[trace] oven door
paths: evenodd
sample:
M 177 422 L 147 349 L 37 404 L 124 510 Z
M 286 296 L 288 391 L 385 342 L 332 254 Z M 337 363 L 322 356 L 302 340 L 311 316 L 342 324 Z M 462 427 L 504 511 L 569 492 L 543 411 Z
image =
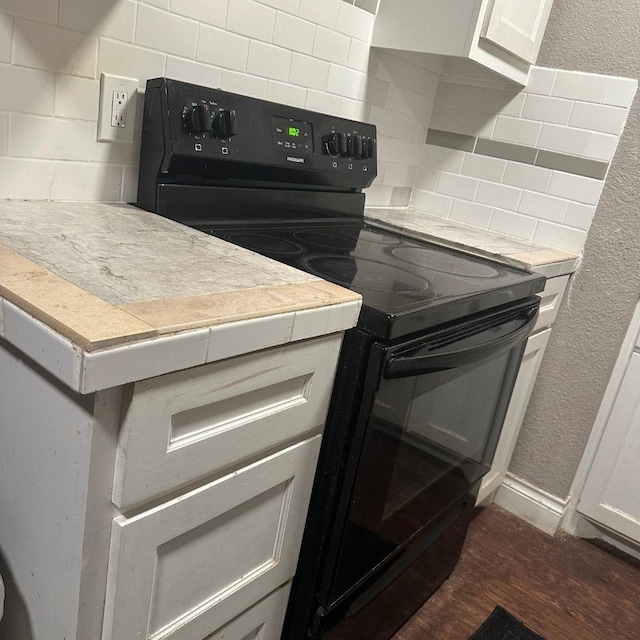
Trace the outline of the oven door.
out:
M 324 585 L 324 608 L 329 610 L 355 592 L 371 589 L 371 581 L 384 570 L 384 564 L 450 505 L 460 498 L 489 469 L 518 371 L 526 340 L 537 318 L 539 299 L 535 297 L 498 313 L 486 314 L 399 346 L 374 345 L 369 366 L 370 392 L 360 414 L 350 455 L 352 462 L 352 479 L 345 479 L 332 546 L 334 571 Z

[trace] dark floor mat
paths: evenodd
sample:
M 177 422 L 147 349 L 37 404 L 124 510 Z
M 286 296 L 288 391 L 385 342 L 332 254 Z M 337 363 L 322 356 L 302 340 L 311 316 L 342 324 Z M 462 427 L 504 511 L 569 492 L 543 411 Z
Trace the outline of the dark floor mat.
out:
M 507 611 L 498 605 L 490 615 L 469 640 L 546 640 L 542 637 L 529 629 Z

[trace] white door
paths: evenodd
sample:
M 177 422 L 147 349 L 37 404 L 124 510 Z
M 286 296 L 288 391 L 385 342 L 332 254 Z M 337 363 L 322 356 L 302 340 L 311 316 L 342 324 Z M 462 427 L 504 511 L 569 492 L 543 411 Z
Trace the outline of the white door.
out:
M 536 61 L 552 5 L 553 0 L 495 0 L 494 4 L 489 17 L 484 35 L 485 39 L 502 48 L 519 58 L 531 63 Z
M 632 354 L 592 465 L 577 508 L 580 513 L 614 531 L 640 544 L 640 348 L 636 345 L 636 351 Z

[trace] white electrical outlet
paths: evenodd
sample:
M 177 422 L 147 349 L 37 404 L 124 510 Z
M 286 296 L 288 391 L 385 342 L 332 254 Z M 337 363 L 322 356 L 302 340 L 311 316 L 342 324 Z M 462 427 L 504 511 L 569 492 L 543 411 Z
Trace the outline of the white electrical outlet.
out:
M 138 80 L 102 74 L 100 92 L 100 108 L 98 124 L 98 141 L 107 141 L 133 142 L 134 135 L 137 91 L 138 87 Z

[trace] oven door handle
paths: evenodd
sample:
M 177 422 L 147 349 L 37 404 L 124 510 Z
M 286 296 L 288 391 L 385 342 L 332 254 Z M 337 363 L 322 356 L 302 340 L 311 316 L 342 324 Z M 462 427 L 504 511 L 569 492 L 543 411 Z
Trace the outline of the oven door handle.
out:
M 385 379 L 393 379 L 416 376 L 459 367 L 477 363 L 505 352 L 525 340 L 532 330 L 538 315 L 538 308 L 536 307 L 528 310 L 521 325 L 507 335 L 492 339 L 478 345 L 452 351 L 440 352 L 419 356 L 398 356 L 392 357 L 387 361 L 383 374 Z

